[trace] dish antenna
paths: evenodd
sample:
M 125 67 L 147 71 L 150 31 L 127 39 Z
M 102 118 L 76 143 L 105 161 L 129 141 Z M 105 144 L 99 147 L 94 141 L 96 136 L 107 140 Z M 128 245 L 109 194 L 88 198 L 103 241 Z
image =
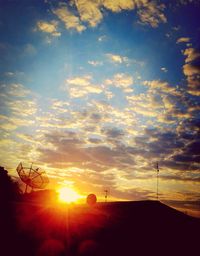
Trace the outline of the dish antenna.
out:
M 48 184 L 49 180 L 45 172 L 45 171 L 40 168 L 33 168 L 33 162 L 30 167 L 24 167 L 21 162 L 20 162 L 16 169 L 19 176 L 22 181 L 22 182 L 26 184 L 25 191 L 24 193 L 26 193 L 29 186 L 33 191 L 34 187 L 36 189 L 42 189 Z
M 90 206 L 92 206 L 96 204 L 97 200 L 97 198 L 95 194 L 89 194 L 86 199 L 87 204 Z

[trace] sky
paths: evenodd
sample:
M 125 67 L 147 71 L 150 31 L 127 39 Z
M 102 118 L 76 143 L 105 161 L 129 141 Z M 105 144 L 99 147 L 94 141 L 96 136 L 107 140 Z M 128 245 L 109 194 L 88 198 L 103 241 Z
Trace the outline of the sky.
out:
M 161 1 L 155 0 L 74 0 L 68 1 L 34 0 L 0 0 L 0 109 L 0 130 L 1 134 L 0 147 L 0 165 L 5 167 L 11 175 L 17 177 L 16 168 L 20 161 L 25 164 L 33 163 L 46 171 L 50 181 L 48 188 L 55 188 L 66 186 L 73 188 L 83 195 L 93 192 L 100 197 L 104 195 L 104 190 L 108 189 L 110 198 L 114 200 L 137 200 L 156 199 L 157 172 L 155 163 L 159 162 L 159 199 L 194 215 L 200 215 L 200 46 L 200 25 L 199 20 L 200 0 L 188 0 Z

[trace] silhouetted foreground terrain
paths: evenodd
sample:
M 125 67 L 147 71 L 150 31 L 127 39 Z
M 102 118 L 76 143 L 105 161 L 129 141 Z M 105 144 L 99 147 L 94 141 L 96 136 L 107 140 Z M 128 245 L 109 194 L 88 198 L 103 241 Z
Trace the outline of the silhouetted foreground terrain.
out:
M 48 205 L 25 202 L 12 203 L 2 206 L 1 204 L 1 227 L 0 231 L 1 239 L 0 255 L 5 256 L 9 255 L 34 256 L 95 255 L 155 255 L 197 255 L 199 250 L 199 244 L 200 220 L 190 217 L 167 206 L 159 202 L 153 201 L 141 201 L 133 202 L 98 203 L 93 207 L 83 205 L 65 206 L 57 204 Z

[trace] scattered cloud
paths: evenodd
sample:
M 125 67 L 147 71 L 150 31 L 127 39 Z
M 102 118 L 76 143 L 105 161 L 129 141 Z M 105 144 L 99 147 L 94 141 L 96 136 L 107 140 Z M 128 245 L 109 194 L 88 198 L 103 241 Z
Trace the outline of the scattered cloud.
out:
M 153 1 L 148 1 L 144 0 L 140 1 L 136 0 L 105 0 L 101 1 L 85 0 L 72 0 L 68 6 L 66 3 L 59 3 L 58 7 L 53 9 L 52 11 L 65 25 L 66 29 L 73 29 L 77 31 L 77 32 L 81 32 L 87 28 L 86 23 L 91 27 L 95 27 L 103 20 L 105 11 L 103 10 L 106 9 L 114 13 L 118 13 L 122 11 L 127 11 L 136 10 L 139 17 L 139 23 L 145 25 L 149 25 L 154 28 L 158 27 L 159 23 L 166 23 L 167 21 L 166 17 L 164 14 L 165 4 L 158 4 L 157 0 Z M 44 22 L 46 23 L 40 24 L 39 26 L 43 31 L 51 33 L 55 33 L 55 36 L 59 36 L 58 35 L 55 28 L 56 24 Z M 100 37 L 100 41 L 102 41 L 103 37 Z
M 128 99 L 129 107 L 135 114 L 140 115 L 147 116 L 151 118 L 152 117 L 158 116 L 160 112 L 162 112 L 163 107 L 160 99 L 155 97 L 151 94 L 148 94 L 146 95 L 142 93 L 143 94 L 128 96 L 126 97 L 127 101 Z
M 37 24 L 37 29 L 40 31 L 51 34 L 53 36 L 57 37 L 61 35 L 61 33 L 57 31 L 58 23 L 58 22 L 54 20 L 50 22 L 42 21 L 38 21 Z
M 190 42 L 190 38 L 188 37 L 180 37 L 182 38 L 177 39 L 176 43 L 178 44 L 179 43 L 186 43 Z
M 164 71 L 162 72 L 167 73 L 168 72 L 167 68 L 163 67 L 161 67 L 161 71 Z
M 106 35 L 101 35 L 103 36 L 98 37 L 98 41 L 101 42 L 105 41 L 107 39 Z
M 102 61 L 97 61 L 91 60 L 87 62 L 89 63 L 87 64 L 89 64 L 96 67 L 96 66 L 100 66 L 104 64 L 103 63 Z
M 153 27 L 157 27 L 160 22 L 165 22 L 166 24 L 167 20 L 163 12 L 165 8 L 165 4 L 160 4 L 156 1 L 148 1 L 144 0 L 140 1 L 134 0 L 119 0 L 115 1 L 111 0 L 104 0 L 103 2 L 103 6 L 109 10 L 113 12 L 120 12 L 124 10 L 129 10 L 137 9 L 137 13 L 140 19 L 139 23 L 145 25 L 149 25 Z
M 188 48 L 182 53 L 186 56 L 188 57 L 185 59 L 186 64 L 187 63 L 193 61 L 200 57 L 200 52 L 197 50 L 193 48 Z
M 93 84 L 92 83 L 92 77 L 86 75 L 81 77 L 77 77 L 71 78 L 66 80 L 65 86 L 62 88 L 65 90 L 67 90 L 71 98 L 78 98 L 83 97 L 91 93 L 96 94 L 98 94 L 102 92 L 102 90 L 101 86 Z
M 149 1 L 143 0 L 138 2 L 137 1 L 138 7 L 139 7 L 137 12 L 139 16 L 140 20 L 139 22 L 140 24 L 149 25 L 154 28 L 158 27 L 159 23 L 166 23 L 167 21 L 167 19 L 163 12 L 165 8 L 166 8 L 164 4 L 160 4 L 155 1 Z
M 99 1 L 85 0 L 76 0 L 75 3 L 76 6 L 79 13 L 80 18 L 82 22 L 85 22 L 89 24 L 89 26 L 94 27 L 95 27 L 100 23 L 103 18 L 103 15 L 100 9 Z
M 24 97 L 30 94 L 30 90 L 26 88 L 21 84 L 13 83 L 9 84 L 4 84 L 0 85 L 0 90 L 1 94 L 10 96 L 10 97 L 14 96 L 15 97 Z M 15 74 L 13 73 L 12 73 L 13 75 Z
M 133 92 L 133 90 L 130 86 L 133 84 L 133 80 L 132 76 L 129 75 L 124 73 L 118 73 L 114 75 L 112 79 L 106 79 L 104 83 L 106 84 L 104 85 L 113 85 L 124 90 L 124 92 Z
M 183 72 L 186 77 L 188 84 L 188 93 L 189 93 L 196 96 L 200 96 L 200 64 L 199 66 L 200 60 L 200 52 L 197 50 L 193 48 L 188 48 L 182 53 L 186 56 L 185 63 L 183 66 Z
M 81 22 L 79 17 L 72 13 L 68 8 L 67 4 L 63 3 L 58 7 L 59 8 L 53 9 L 53 13 L 64 23 L 66 29 L 73 29 L 77 31 L 77 32 L 81 32 L 85 30 L 86 28 Z
M 128 57 L 114 54 L 108 53 L 107 52 L 106 56 L 111 62 L 116 63 L 122 64 L 123 63 L 128 63 L 129 61 Z
M 160 91 L 164 93 L 168 93 L 176 96 L 180 96 L 181 94 L 182 93 L 178 91 L 174 86 L 171 86 L 167 83 L 169 82 L 157 80 L 153 80 L 151 81 L 144 81 L 143 83 L 144 85 L 149 87 L 151 90 L 155 90 Z
M 114 0 L 116 1 L 110 0 L 103 0 L 102 3 L 105 8 L 113 12 L 121 12 L 123 10 L 133 10 L 136 6 L 135 1 L 131 0 Z

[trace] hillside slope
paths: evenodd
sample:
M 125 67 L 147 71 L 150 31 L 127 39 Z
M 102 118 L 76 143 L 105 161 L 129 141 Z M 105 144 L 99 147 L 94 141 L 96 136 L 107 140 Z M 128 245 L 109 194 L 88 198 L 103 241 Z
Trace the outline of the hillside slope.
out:
M 195 255 L 198 250 L 200 223 L 199 219 L 192 218 L 165 205 L 159 202 L 153 201 L 139 201 L 137 202 L 126 202 L 98 203 L 93 207 L 89 207 L 85 205 L 72 205 L 70 206 L 33 204 L 29 202 L 18 203 L 14 203 L 6 215 L 1 216 L 2 223 L 1 224 L 1 250 L 4 251 L 3 256 L 10 255 L 48 256 L 81 255 L 176 255 Z

